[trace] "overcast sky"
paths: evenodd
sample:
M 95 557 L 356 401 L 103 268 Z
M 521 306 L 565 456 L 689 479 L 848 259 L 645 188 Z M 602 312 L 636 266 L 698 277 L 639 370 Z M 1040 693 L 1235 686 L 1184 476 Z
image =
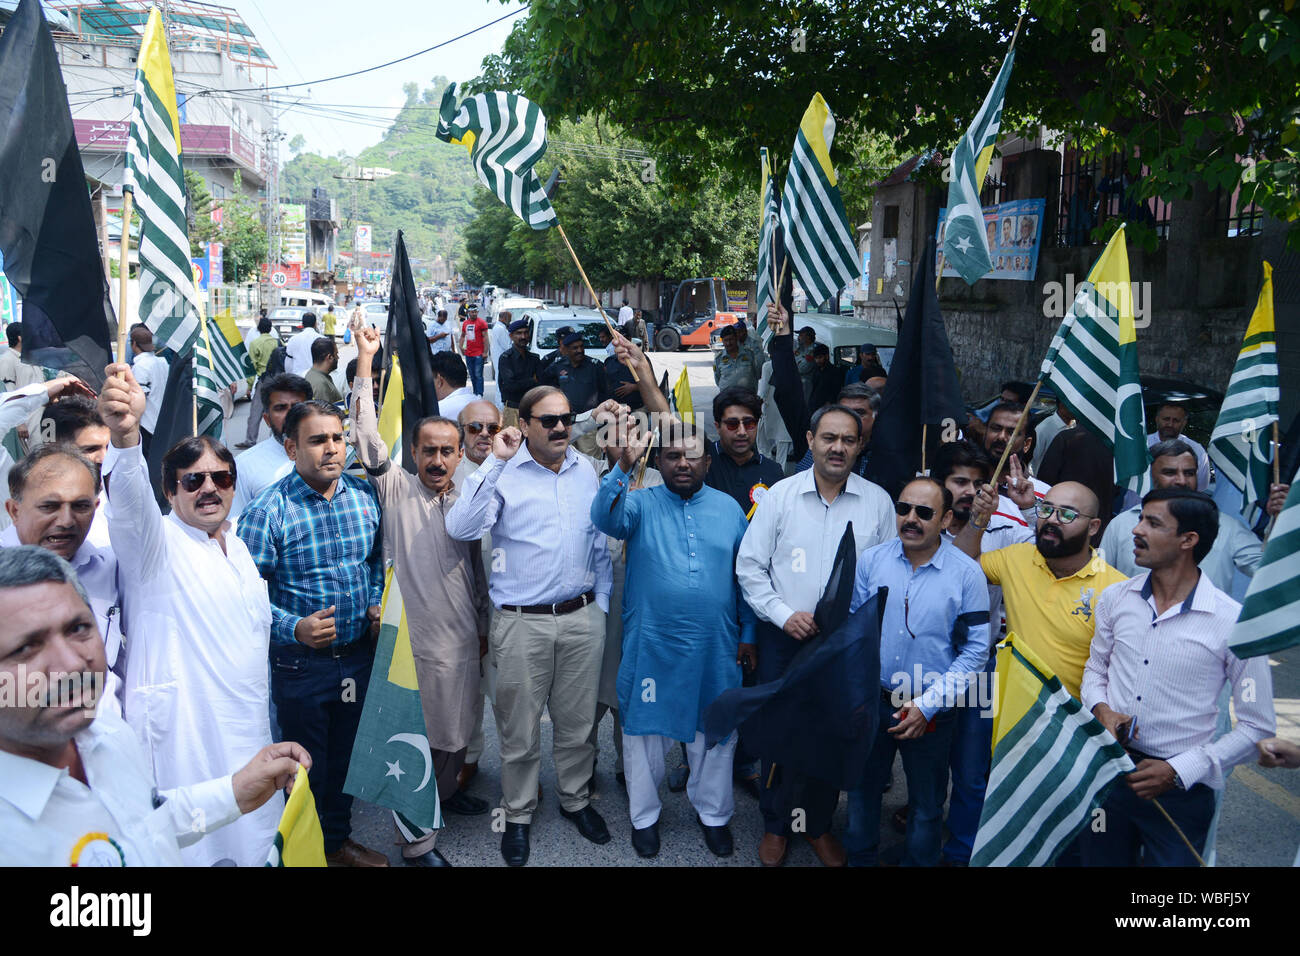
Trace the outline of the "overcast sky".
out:
M 239 11 L 278 67 L 270 72 L 270 84 L 299 83 L 373 66 L 450 39 L 521 8 L 523 3 L 487 0 L 315 0 L 310 6 L 284 0 L 225 0 Z M 499 52 L 513 24 L 526 15 L 522 13 L 442 48 L 360 76 L 275 92 L 291 102 L 311 92 L 304 104 L 345 104 L 341 109 L 373 118 L 368 122 L 316 115 L 315 111 L 291 107 L 280 116 L 281 129 L 289 134 L 285 146 L 298 132 L 305 137 L 308 151 L 331 155 L 345 149 L 350 155 L 379 140 L 384 130 L 376 122 L 393 117 L 403 102 L 402 84 L 415 81 L 424 89 L 437 74 L 460 82 L 478 76 L 485 55 Z

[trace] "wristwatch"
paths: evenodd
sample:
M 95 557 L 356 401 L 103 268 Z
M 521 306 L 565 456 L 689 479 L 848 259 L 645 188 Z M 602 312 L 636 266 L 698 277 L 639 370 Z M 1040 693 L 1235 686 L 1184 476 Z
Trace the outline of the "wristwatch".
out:
M 1176 770 L 1174 772 L 1174 786 L 1181 791 L 1185 791 L 1186 788 L 1184 783 Z

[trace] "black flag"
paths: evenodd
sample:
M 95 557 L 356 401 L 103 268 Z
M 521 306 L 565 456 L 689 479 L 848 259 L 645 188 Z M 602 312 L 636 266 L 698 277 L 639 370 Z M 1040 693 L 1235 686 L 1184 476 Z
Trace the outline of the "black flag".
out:
M 402 426 L 402 440 L 408 444 L 415 439 L 415 424 L 424 417 L 438 414 L 438 403 L 428 347 L 417 294 L 402 233 L 399 229 L 396 236 L 385 349 L 387 355 L 397 354 L 403 382 Z M 404 454 L 401 459 L 408 471 L 415 472 L 415 464 L 411 454 Z
M 943 440 L 944 429 L 954 430 L 964 425 L 966 419 L 957 373 L 935 290 L 935 245 L 932 237 L 914 277 L 905 314 L 900 324 L 897 344 L 871 440 L 866 478 L 883 487 L 895 500 L 905 484 L 921 469 L 922 426 L 927 424 L 930 448 L 926 463 Z
M 167 359 L 170 364 L 165 388 L 150 442 L 147 460 L 149 478 L 161 510 L 166 513 L 169 509 L 162 487 L 162 459 L 175 443 L 194 435 L 194 401 L 193 351 L 191 347 L 182 357 L 167 352 Z
M 116 329 L 86 181 L 54 44 L 38 2 L 22 0 L 0 37 L 0 250 L 3 254 L 5 274 L 23 298 L 24 362 L 70 372 L 100 389 Z

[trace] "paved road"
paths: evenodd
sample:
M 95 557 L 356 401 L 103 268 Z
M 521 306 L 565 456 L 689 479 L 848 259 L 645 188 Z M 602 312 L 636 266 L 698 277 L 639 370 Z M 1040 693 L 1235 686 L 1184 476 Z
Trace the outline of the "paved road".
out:
M 590 866 L 619 865 L 757 865 L 756 849 L 763 832 L 756 801 L 738 792 L 732 826 L 737 852 L 728 861 L 715 858 L 707 851 L 685 794 L 664 793 L 660 855 L 653 861 L 641 861 L 632 850 L 626 797 L 614 779 L 612 724 L 608 717 L 601 728 L 597 794 L 592 803 L 606 819 L 613 840 L 600 848 L 582 839 L 572 825 L 559 816 L 555 795 L 550 722 L 544 718 L 542 729 L 542 781 L 545 794 L 534 823 L 531 865 Z M 1218 866 L 1290 866 L 1300 843 L 1300 771 L 1268 770 L 1252 763 L 1235 769 L 1226 789 L 1219 834 Z M 439 842 L 440 850 L 456 865 L 500 866 L 499 835 L 491 830 L 491 814 L 471 818 L 451 816 Z M 712 435 L 711 403 L 715 390 L 710 353 L 700 350 L 682 353 L 652 353 L 657 376 L 667 370 L 671 383 L 687 368 L 696 410 Z M 1273 656 L 1272 675 L 1280 736 L 1300 742 L 1300 647 Z M 387 854 L 394 864 L 401 865 L 388 811 L 360 802 L 353 812 L 356 839 Z M 489 713 L 486 724 L 487 751 L 469 791 L 495 804 L 500 798 L 498 749 L 494 723 Z M 895 863 L 902 852 L 901 837 L 893 832 L 888 819 L 906 800 L 906 788 L 900 763 L 896 763 L 893 788 L 884 796 L 882 858 Z M 788 865 L 818 865 L 808 846 L 792 844 Z M 247 418 L 247 403 L 240 402 L 226 432 L 242 439 Z M 834 820 L 834 832 L 843 834 L 846 822 L 843 799 Z M 356 354 L 352 346 L 342 346 L 340 369 Z M 680 748 L 669 754 L 669 767 L 681 765 Z M 496 389 L 489 378 L 485 389 L 492 398 Z

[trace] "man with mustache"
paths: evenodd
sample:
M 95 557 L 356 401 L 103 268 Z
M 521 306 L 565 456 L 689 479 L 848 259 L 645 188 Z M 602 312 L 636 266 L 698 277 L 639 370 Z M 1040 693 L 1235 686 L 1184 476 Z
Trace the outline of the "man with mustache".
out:
M 290 409 L 296 404 L 313 398 L 313 391 L 309 382 L 301 376 L 285 372 L 260 379 L 258 385 L 261 395 L 262 418 L 271 433 L 251 448 L 240 453 L 235 459 L 238 477 L 230 518 L 236 520 L 250 501 L 293 469 L 293 465 L 284 449 L 284 421 Z
M 312 399 L 292 406 L 284 421 L 285 450 L 295 469 L 255 497 L 241 516 L 238 531 L 268 588 L 271 614 L 271 688 L 282 738 L 299 740 L 314 756 L 310 779 L 323 834 L 327 862 L 336 866 L 387 867 L 387 857 L 350 839 L 352 797 L 342 791 L 372 669 L 381 608 L 383 569 L 379 503 L 369 483 L 343 473 L 346 456 L 342 411 L 336 406 Z
M 850 865 L 869 866 L 877 863 L 881 801 L 897 752 L 902 755 L 910 803 L 903 866 L 933 866 L 939 864 L 943 809 L 956 710 L 967 704 L 967 686 L 985 666 L 989 647 L 988 592 L 978 566 L 942 537 L 953 513 L 951 494 L 933 478 L 919 476 L 902 487 L 895 509 L 898 538 L 866 550 L 858 561 L 851 614 L 883 587 L 889 589 L 881 624 L 879 724 L 860 787 L 848 794 L 849 827 L 846 843 Z
M 1008 465 L 1002 472 L 999 488 L 1002 496 L 995 514 L 1003 519 L 1020 523 L 1027 527 L 1032 527 L 1035 520 L 1032 501 L 1021 511 L 1020 504 L 1008 491 L 1011 474 L 1009 469 L 1011 460 L 1015 459 L 1023 468 L 1026 454 L 1032 449 L 1033 437 L 1033 428 L 1027 421 L 1016 447 L 1008 457 Z M 1024 409 L 1024 403 L 1004 400 L 991 410 L 983 435 L 983 447 L 995 464 L 1001 459 Z M 1031 484 L 1037 500 L 1041 500 L 1048 490 L 1048 485 L 1022 472 L 1021 476 L 1025 482 Z
M 359 377 L 353 405 L 354 432 L 358 453 L 383 510 L 383 532 L 404 603 L 434 773 L 443 812 L 474 815 L 488 812 L 487 802 L 459 791 L 458 780 L 473 729 L 475 704 L 480 698 L 480 650 L 486 643 L 488 620 L 487 584 L 477 543 L 460 542 L 447 535 L 443 516 L 459 496 L 452 478 L 462 459 L 462 426 L 438 415 L 418 421 L 408 451 L 415 466 L 415 474 L 391 464 L 387 446 L 380 437 L 369 381 Z M 403 841 L 402 856 L 409 865 L 450 866 L 435 846 L 437 831 L 416 827 L 395 812 L 394 822 Z M 355 329 L 359 368 L 369 369 L 381 346 L 379 330 L 363 325 Z
M 163 517 L 151 486 L 141 444 L 140 425 L 147 399 L 127 365 L 109 365 L 99 401 L 100 415 L 110 431 L 110 445 L 102 466 L 104 486 L 113 506 L 109 521 L 110 536 L 118 562 L 125 617 L 129 623 L 123 711 L 140 739 L 161 788 L 198 784 L 243 765 L 271 743 L 267 660 L 271 607 L 245 543 L 231 533 L 228 519 L 236 477 L 234 457 L 222 444 L 206 436 L 183 439 L 166 452 L 162 462 L 162 487 L 172 510 Z M 186 865 L 208 866 L 229 859 L 242 866 L 262 866 L 273 840 L 284 802 L 278 797 L 206 840 L 181 851 Z
M 1219 529 L 1218 509 L 1210 497 L 1189 488 L 1165 487 L 1146 494 L 1132 538 L 1136 564 L 1147 572 L 1109 588 L 1098 603 L 1096 633 L 1083 677 L 1082 704 L 1125 746 L 1137 767 L 1111 789 L 1102 808 L 1107 823 L 1101 833 L 1087 827 L 1078 839 L 1085 866 L 1195 866 L 1204 850 L 1218 792 L 1234 766 L 1254 758 L 1256 744 L 1277 732 L 1268 655 L 1239 659 L 1228 646 L 1241 606 L 1217 588 L 1198 565 L 1207 558 Z M 1226 684 L 1232 691 L 1237 725 L 1216 740 L 1219 694 Z
M 236 771 L 223 767 L 214 778 L 162 791 L 145 747 L 116 710 L 98 706 L 92 688 L 103 686 L 107 669 L 103 645 L 88 598 L 71 567 L 49 549 L 21 546 L 0 552 L 0 602 L 7 610 L 0 622 L 0 681 L 21 683 L 39 674 L 48 689 L 56 686 L 72 700 L 46 699 L 37 707 L 0 707 L 0 851 L 0 866 L 181 866 L 185 847 L 263 805 L 292 782 L 298 763 L 310 767 L 310 757 L 300 745 L 288 742 L 264 746 Z M 262 848 L 262 864 L 271 846 Z
M 589 801 L 588 788 L 595 754 L 589 738 L 595 712 L 612 572 L 605 540 L 590 521 L 590 506 L 599 486 L 591 463 L 569 445 L 574 416 L 563 391 L 540 385 L 523 395 L 518 415 L 524 430 L 505 428 L 495 436 L 492 455 L 467 482 L 461 496 L 445 515 L 446 530 L 455 539 L 474 543 L 490 530 L 499 555 L 489 585 L 494 610 L 489 644 L 499 671 L 494 707 L 501 740 L 503 807 L 507 823 L 500 848 L 507 865 L 524 866 L 529 856 L 531 823 L 537 805 L 541 714 L 549 709 L 561 815 L 575 824 L 583 837 L 598 845 L 609 842 L 608 828 Z
M 520 319 L 508 325 L 511 348 L 497 356 L 496 364 L 498 393 L 504 406 L 503 420 L 507 426 L 518 425 L 518 405 L 524 394 L 537 384 L 541 360 L 529 347 L 531 328 L 528 319 Z
M 649 445 L 652 432 L 639 433 L 624 415 L 618 425 L 625 437 L 618 462 L 605 477 L 591 506 L 591 520 L 600 531 L 627 542 L 628 572 L 623 612 L 623 653 L 618 675 L 618 696 L 634 849 L 640 857 L 654 857 L 659 851 L 660 786 L 665 776 L 665 756 L 676 740 L 686 744 L 691 772 L 688 793 L 709 850 L 717 857 L 731 856 L 734 844 L 728 824 L 733 812 L 732 766 L 737 734 L 706 749 L 702 723 L 704 710 L 720 693 L 740 685 L 742 656 L 753 662 L 754 616 L 735 581 L 734 558 L 747 527 L 743 512 L 727 494 L 704 486 L 709 459 L 701 429 L 672 422 L 663 428 L 659 464 L 664 484 L 653 489 L 633 489 L 638 462 Z
M 851 521 L 858 553 L 895 535 L 891 501 L 883 489 L 853 473 L 852 466 L 859 452 L 864 428 L 856 411 L 833 404 L 813 413 L 806 439 L 813 452 L 814 468 L 777 482 L 760 500 L 737 556 L 736 569 L 746 600 L 757 616 L 757 681 L 761 684 L 779 677 L 807 639 L 818 631 L 813 614 L 831 571 L 841 538 Z M 760 804 L 766 829 L 758 853 L 764 866 L 780 866 L 785 860 L 796 807 L 805 811 L 803 835 L 825 866 L 844 866 L 844 851 L 829 829 L 838 798 L 838 791 L 815 780 L 774 766 L 770 759 L 762 759 Z

